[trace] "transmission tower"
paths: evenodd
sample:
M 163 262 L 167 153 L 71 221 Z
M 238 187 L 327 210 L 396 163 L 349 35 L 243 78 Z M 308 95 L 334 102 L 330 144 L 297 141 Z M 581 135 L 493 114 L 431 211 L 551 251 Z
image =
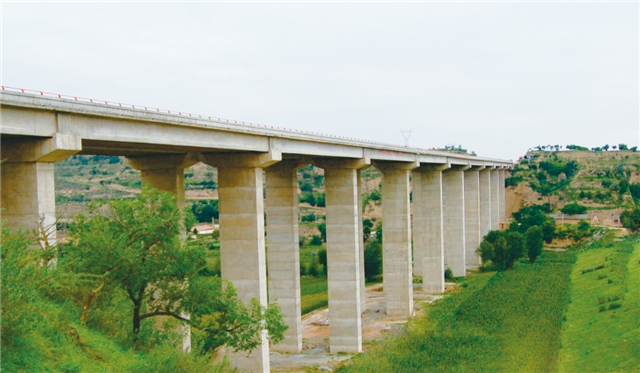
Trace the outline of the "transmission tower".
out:
M 406 131 L 401 130 L 400 132 L 404 138 L 405 144 L 405 146 L 408 146 L 409 144 L 409 137 L 411 136 L 412 130 L 413 129 Z

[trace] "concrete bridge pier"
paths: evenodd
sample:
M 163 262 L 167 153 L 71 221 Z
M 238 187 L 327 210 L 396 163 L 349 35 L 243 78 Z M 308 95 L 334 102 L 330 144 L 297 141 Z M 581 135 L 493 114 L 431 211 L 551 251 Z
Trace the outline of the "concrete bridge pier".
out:
M 25 230 L 38 232 L 41 239 L 46 239 L 49 244 L 56 244 L 56 225 L 54 163 L 61 161 L 83 150 L 80 137 L 68 134 L 54 133 L 52 138 L 44 139 L 22 138 L 8 138 L 3 136 L 0 148 L 3 162 L 1 168 L 1 196 L 2 218 L 9 227 L 15 230 L 21 228 Z
M 452 271 L 454 276 L 458 277 L 466 275 L 465 250 L 465 212 L 464 171 L 470 167 L 466 166 L 455 166 L 443 172 L 443 191 L 444 241 L 445 263 Z
M 464 177 L 465 223 L 465 237 L 466 265 L 475 266 L 480 265 L 480 259 L 475 250 L 479 247 L 481 238 L 480 233 L 481 229 L 480 212 L 480 170 L 483 166 L 475 166 L 465 172 Z
M 506 190 L 505 185 L 506 171 L 504 167 L 499 170 L 499 219 L 506 219 Z
M 492 166 L 481 170 L 479 173 L 480 211 L 480 232 L 481 240 L 492 228 L 492 216 L 491 209 L 492 211 L 491 174 Z
M 394 316 L 413 316 L 412 261 L 410 192 L 410 170 L 418 168 L 419 162 L 411 163 L 376 163 L 375 165 L 382 173 L 382 199 L 383 243 L 383 267 L 387 314 Z
M 326 214 L 329 311 L 330 327 L 330 352 L 362 352 L 361 299 L 364 295 L 361 291 L 360 253 L 362 240 L 361 225 L 360 184 L 358 180 L 359 174 L 358 170 L 369 165 L 370 161 L 365 159 L 355 160 L 335 160 L 317 161 L 318 166 L 325 169 Z
M 490 174 L 491 174 L 491 230 L 499 230 L 500 212 L 500 184 L 499 169 L 493 169 Z
M 275 351 L 302 352 L 302 341 L 299 244 L 298 221 L 298 189 L 297 170 L 300 165 L 298 161 L 283 161 L 265 169 L 266 173 L 266 205 L 268 256 L 268 275 L 269 298 L 276 301 L 280 307 L 286 323 L 289 327 L 282 342 L 272 347 Z
M 415 274 L 423 277 L 423 291 L 427 293 L 444 293 L 444 262 L 443 217 L 443 194 L 442 171 L 451 167 L 447 164 L 440 166 L 424 166 L 413 170 L 413 204 L 414 270 Z
M 268 305 L 267 296 L 266 262 L 264 224 L 263 185 L 262 169 L 281 160 L 281 155 L 269 153 L 259 154 L 243 154 L 231 153 L 203 154 L 201 160 L 205 163 L 218 168 L 219 207 L 220 217 L 220 245 L 222 278 L 228 280 L 236 289 L 239 297 L 245 304 L 255 297 L 263 307 Z M 249 354 L 239 353 L 231 355 L 232 365 L 240 370 L 255 372 L 270 372 L 269 347 L 266 331 L 262 331 L 262 345 Z

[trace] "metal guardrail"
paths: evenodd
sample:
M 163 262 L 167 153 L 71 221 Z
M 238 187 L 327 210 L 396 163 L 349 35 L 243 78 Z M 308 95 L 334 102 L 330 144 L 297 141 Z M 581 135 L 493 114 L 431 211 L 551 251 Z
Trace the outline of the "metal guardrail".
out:
M 137 105 L 97 99 L 48 92 L 28 89 L 5 86 L 0 86 L 3 91 L 10 91 L 36 95 L 89 103 L 128 108 L 137 110 L 152 111 L 160 113 L 206 119 L 222 122 L 248 125 L 253 126 L 280 130 L 307 134 L 361 142 L 413 149 L 424 151 L 434 151 L 446 154 L 456 154 L 470 156 L 474 156 L 470 154 L 462 154 L 434 149 L 414 148 L 409 146 L 369 140 L 360 139 L 343 136 L 287 128 L 244 121 L 229 119 L 173 110 L 164 109 L 142 105 Z

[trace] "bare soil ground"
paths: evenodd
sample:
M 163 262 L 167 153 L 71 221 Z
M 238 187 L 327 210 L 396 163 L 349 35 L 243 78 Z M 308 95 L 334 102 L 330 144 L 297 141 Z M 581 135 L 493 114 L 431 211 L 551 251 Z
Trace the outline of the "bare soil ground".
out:
M 347 353 L 333 354 L 329 352 L 329 315 L 328 308 L 312 312 L 302 317 L 303 333 L 303 350 L 301 354 L 270 352 L 271 372 L 299 372 L 332 371 L 342 362 L 351 358 L 356 355 Z M 363 349 L 367 350 L 376 342 L 401 331 L 403 326 L 408 321 L 408 317 L 392 317 L 386 315 L 385 294 L 382 284 L 368 286 L 366 290 L 367 304 L 367 309 L 362 316 L 362 331 Z M 445 297 L 442 295 L 426 294 L 422 292 L 422 284 L 414 284 L 414 317 L 422 314 L 423 305 Z M 455 285 L 447 283 L 447 291 L 452 291 Z

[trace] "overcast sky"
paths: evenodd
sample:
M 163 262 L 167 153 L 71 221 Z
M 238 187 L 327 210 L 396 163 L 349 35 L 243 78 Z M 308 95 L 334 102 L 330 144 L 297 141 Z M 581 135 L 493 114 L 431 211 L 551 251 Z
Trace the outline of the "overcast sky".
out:
M 2 85 L 144 105 L 385 142 L 404 143 L 400 130 L 413 130 L 409 145 L 426 148 L 458 144 L 483 156 L 516 159 L 533 146 L 577 144 L 590 147 L 622 143 L 639 146 L 639 3 L 210 3 L 2 3 Z

